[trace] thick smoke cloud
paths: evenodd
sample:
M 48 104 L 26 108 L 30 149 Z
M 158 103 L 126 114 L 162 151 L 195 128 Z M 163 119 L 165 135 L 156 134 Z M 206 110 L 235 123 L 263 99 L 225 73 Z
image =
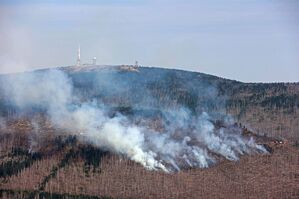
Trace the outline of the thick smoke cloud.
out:
M 113 116 L 109 116 L 109 108 L 103 104 L 93 100 L 83 102 L 74 94 L 72 81 L 64 72 L 57 70 L 50 70 L 41 72 L 27 73 L 20 75 L 11 75 L 4 78 L 5 84 L 0 84 L 6 97 L 15 106 L 21 110 L 36 109 L 40 109 L 46 112 L 51 122 L 55 127 L 75 135 L 83 142 L 88 142 L 98 147 L 115 153 L 124 155 L 149 169 L 156 170 L 162 170 L 167 172 L 178 171 L 185 167 L 196 167 L 205 168 L 215 163 L 221 157 L 234 161 L 237 161 L 240 155 L 246 154 L 259 151 L 265 152 L 264 148 L 258 145 L 251 139 L 246 139 L 241 137 L 241 133 L 239 128 L 233 126 L 231 122 L 223 118 L 225 125 L 216 125 L 212 118 L 205 112 L 197 116 L 193 115 L 189 110 L 182 107 L 171 111 L 164 111 L 160 119 L 163 127 L 159 129 L 151 128 L 143 123 L 137 124 L 131 119 L 119 113 Z M 38 136 L 38 131 L 34 130 L 32 138 Z M 32 141 L 33 146 L 38 143 Z

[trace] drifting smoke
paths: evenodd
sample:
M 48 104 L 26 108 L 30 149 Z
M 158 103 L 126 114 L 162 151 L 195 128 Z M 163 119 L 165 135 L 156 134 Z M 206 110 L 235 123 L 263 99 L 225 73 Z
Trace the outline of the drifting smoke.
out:
M 5 129 L 6 127 L 6 122 L 4 118 L 0 117 L 0 129 Z
M 50 70 L 46 72 L 27 73 L 20 75 L 13 75 L 9 76 L 4 79 L 6 86 L 2 86 L 6 97 L 17 107 L 21 110 L 32 108 L 40 109 L 46 112 L 52 124 L 57 128 L 64 129 L 78 136 L 81 141 L 88 142 L 98 147 L 115 153 L 122 154 L 150 169 L 155 170 L 162 170 L 167 172 L 178 171 L 183 167 L 198 167 L 203 168 L 215 163 L 220 156 L 230 160 L 236 161 L 240 155 L 246 154 L 257 151 L 266 152 L 264 148 L 254 143 L 252 139 L 247 140 L 241 137 L 241 132 L 239 128 L 233 126 L 229 120 L 225 121 L 225 126 L 229 126 L 230 128 L 215 125 L 212 118 L 205 112 L 197 116 L 193 115 L 188 109 L 180 108 L 174 111 L 164 111 L 160 119 L 163 127 L 159 131 L 146 125 L 138 125 L 129 118 L 120 114 L 109 116 L 109 108 L 96 101 L 82 102 L 79 98 L 74 95 L 72 81 L 64 72 L 56 70 Z M 36 131 L 31 137 L 37 137 Z

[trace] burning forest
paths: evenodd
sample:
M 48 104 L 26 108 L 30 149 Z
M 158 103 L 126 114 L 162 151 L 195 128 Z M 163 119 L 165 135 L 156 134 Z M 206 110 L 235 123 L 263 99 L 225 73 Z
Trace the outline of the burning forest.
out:
M 217 162 L 217 158 L 223 158 L 234 161 L 238 160 L 240 155 L 255 153 L 259 152 L 264 153 L 268 152 L 263 146 L 256 144 L 254 140 L 242 137 L 241 130 L 237 127 L 233 126 L 234 121 L 230 121 L 229 116 L 215 112 L 209 115 L 207 112 L 193 112 L 180 104 L 175 108 L 166 107 L 159 111 L 159 115 L 152 115 L 153 119 L 157 119 L 161 123 L 161 127 L 157 129 L 151 127 L 151 118 L 147 119 L 140 117 L 135 117 L 135 107 L 131 107 L 132 114 L 129 117 L 119 112 L 115 112 L 112 116 L 110 106 L 95 99 L 82 100 L 82 92 L 78 95 L 74 94 L 73 82 L 65 73 L 59 70 L 48 70 L 41 72 L 24 74 L 22 75 L 9 76 L 5 81 L 3 91 L 6 103 L 15 109 L 18 116 L 27 115 L 44 114 L 47 120 L 49 120 L 54 129 L 60 129 L 70 135 L 74 135 L 81 141 L 107 151 L 125 156 L 151 170 L 162 170 L 166 172 L 176 171 L 180 171 L 182 167 L 199 168 L 205 168 Z M 33 131 L 32 135 L 29 135 L 29 151 L 34 151 L 34 146 L 38 140 L 39 133 Z M 30 123 L 34 124 L 36 131 L 39 131 L 38 122 L 32 119 Z M 222 121 L 223 125 L 216 127 L 214 123 L 218 120 Z M 214 89 L 209 87 L 199 92 L 199 95 L 207 93 L 206 89 Z M 91 87 L 101 87 L 100 80 Z M 106 84 L 113 81 L 106 79 Z M 146 98 L 154 98 L 151 96 L 146 96 Z M 149 93 L 144 90 L 140 92 Z M 109 86 L 105 89 L 110 90 Z
M 69 164 L 83 161 L 85 174 L 89 175 L 90 168 L 100 173 L 104 171 L 104 162 L 109 165 L 109 157 L 120 164 L 132 164 L 138 167 L 138 173 L 142 167 L 147 174 L 165 176 L 170 175 L 181 175 L 191 170 L 203 172 L 219 168 L 224 164 L 243 164 L 238 162 L 245 158 L 266 157 L 271 155 L 278 142 L 272 137 L 268 137 L 249 130 L 242 125 L 238 119 L 227 111 L 227 107 L 231 99 L 228 92 L 222 89 L 223 82 L 232 84 L 232 82 L 204 74 L 154 68 L 145 68 L 141 67 L 133 71 L 129 71 L 120 66 L 101 67 L 71 67 L 41 70 L 32 72 L 4 75 L 0 79 L 0 102 L 1 169 L 0 176 L 3 181 L 0 187 L 7 187 L 10 182 L 12 176 L 19 176 L 22 171 L 33 167 L 38 170 L 40 166 L 34 166 L 37 162 L 50 161 L 42 172 L 52 173 L 44 178 L 35 174 L 32 178 L 35 185 L 24 189 L 34 191 L 30 194 L 48 197 L 50 182 L 56 182 L 64 169 Z M 1 193 L 10 195 L 8 189 L 3 188 Z M 74 194 L 83 193 L 75 190 Z M 68 195 L 70 199 L 76 196 Z

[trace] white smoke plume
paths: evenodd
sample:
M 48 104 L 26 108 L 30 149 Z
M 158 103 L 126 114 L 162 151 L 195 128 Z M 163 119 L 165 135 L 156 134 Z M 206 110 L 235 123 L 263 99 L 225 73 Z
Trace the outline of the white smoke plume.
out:
M 107 111 L 107 107 L 94 101 L 82 102 L 73 94 L 73 88 L 71 79 L 62 71 L 54 70 L 41 72 L 27 73 L 20 75 L 11 75 L 3 79 L 1 86 L 7 98 L 17 107 L 22 110 L 26 110 L 34 108 L 45 110 L 52 124 L 57 128 L 61 128 L 78 136 L 81 141 L 86 141 L 100 148 L 116 153 L 121 154 L 151 170 L 162 170 L 166 172 L 178 171 L 185 167 L 198 167 L 203 168 L 215 163 L 218 157 L 222 157 L 234 161 L 238 160 L 240 155 L 246 154 L 258 151 L 266 152 L 263 147 L 255 144 L 253 140 L 243 138 L 239 129 L 226 122 L 230 128 L 216 127 L 208 114 L 204 112 L 199 116 L 193 116 L 188 110 L 183 108 L 173 111 L 165 111 L 161 119 L 163 123 L 163 128 L 159 130 L 154 129 L 144 125 L 137 125 L 124 115 L 118 114 L 113 117 L 108 116 Z

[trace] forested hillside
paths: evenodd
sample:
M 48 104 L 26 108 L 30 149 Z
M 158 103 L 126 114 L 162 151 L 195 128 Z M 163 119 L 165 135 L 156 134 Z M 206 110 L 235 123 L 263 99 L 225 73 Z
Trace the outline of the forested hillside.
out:
M 0 198 L 250 198 L 299 198 L 299 111 L 299 83 L 243 83 L 201 73 L 169 69 L 128 66 L 92 66 L 90 67 L 67 67 L 57 68 L 64 73 L 49 73 L 48 69 L 25 73 L 0 76 Z M 150 149 L 152 154 L 153 146 L 160 147 L 156 155 L 169 170 L 150 168 L 130 156 L 139 143 L 150 142 L 141 149 Z M 195 156 L 187 156 L 188 146 L 203 147 L 201 159 L 212 157 L 203 167 L 195 161 L 191 162 Z M 116 123 L 106 133 L 111 140 L 104 137 L 88 136 L 100 133 L 106 127 Z M 144 129 L 148 130 L 127 152 L 125 146 L 132 145 L 130 141 L 136 139 Z M 130 127 L 120 136 L 113 131 L 124 129 L 123 123 Z M 235 149 L 237 157 L 225 155 Z M 218 140 L 223 146 L 214 148 Z M 126 140 L 126 133 L 133 133 L 131 137 Z M 171 160 L 171 153 L 179 154 Z M 114 140 L 125 140 L 125 145 Z M 200 136 L 198 141 L 192 132 Z M 98 113 L 98 109 L 106 110 Z M 70 119 L 66 113 L 72 114 Z M 203 135 L 199 131 L 208 132 Z M 161 138 L 167 140 L 160 143 Z M 105 146 L 106 142 L 113 143 Z M 122 150 L 117 150 L 120 145 Z M 104 144 L 99 141 L 104 140 Z
M 137 111 L 145 113 L 184 107 L 189 110 L 194 114 L 199 114 L 206 110 L 209 114 L 216 113 L 222 113 L 233 116 L 234 120 L 261 135 L 297 140 L 299 139 L 299 115 L 298 111 L 299 107 L 299 83 L 244 83 L 221 78 L 201 73 L 169 69 L 141 67 L 136 69 L 132 66 L 96 66 L 94 67 L 64 67 L 60 69 L 68 74 L 74 85 L 74 92 L 81 102 L 95 100 L 98 102 L 123 111 L 124 113 L 130 111 L 132 113 Z M 15 107 L 9 104 L 1 91 L 0 96 L 0 113 L 2 117 L 11 116 L 18 112 Z M 1 84 L 6 85 L 5 76 L 0 77 Z M 42 73 L 48 70 L 41 70 L 34 73 Z
M 299 83 L 244 83 L 221 78 L 201 73 L 157 68 L 138 68 L 138 71 L 133 71 L 116 67 L 108 69 L 107 67 L 103 69 L 89 69 L 73 70 L 67 69 L 75 84 L 75 88 L 78 93 L 84 93 L 82 98 L 94 98 L 100 100 L 113 106 L 120 106 L 138 109 L 157 109 L 174 108 L 181 105 L 186 107 L 195 113 L 204 111 L 211 112 L 225 112 L 232 115 L 237 122 L 240 122 L 260 134 L 276 137 L 299 140 Z

